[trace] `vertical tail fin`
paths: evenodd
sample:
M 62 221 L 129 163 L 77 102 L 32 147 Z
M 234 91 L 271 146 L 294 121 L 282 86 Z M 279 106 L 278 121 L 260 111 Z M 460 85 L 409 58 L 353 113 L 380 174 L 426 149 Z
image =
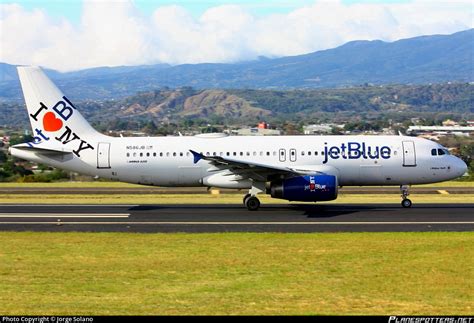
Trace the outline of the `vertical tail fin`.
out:
M 78 157 L 81 151 L 87 149 L 94 149 L 92 142 L 96 142 L 103 135 L 94 130 L 90 125 L 82 116 L 73 104 L 52 82 L 39 67 L 18 67 L 18 71 L 32 129 L 34 138 L 33 145 L 48 142 L 48 146 L 52 145 L 56 146 L 67 145 L 67 148 L 71 148 Z

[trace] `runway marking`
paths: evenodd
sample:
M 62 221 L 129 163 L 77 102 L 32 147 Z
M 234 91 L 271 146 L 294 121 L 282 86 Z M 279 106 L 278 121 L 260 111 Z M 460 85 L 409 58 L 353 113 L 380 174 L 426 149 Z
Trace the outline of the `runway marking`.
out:
M 376 222 L 160 222 L 158 221 L 134 222 L 74 222 L 62 222 L 62 224 L 85 225 L 118 225 L 116 224 L 125 225 L 143 225 L 152 224 L 159 225 L 157 224 L 166 225 L 388 225 L 417 225 L 458 224 L 474 224 L 474 221 L 463 221 L 455 222 L 451 221 L 447 222 L 425 222 L 427 221 L 419 222 Z M 57 222 L 25 222 L 0 222 L 0 225 L 7 224 L 57 224 Z
M 436 191 L 440 194 L 449 195 L 450 193 L 446 190 L 438 190 Z
M 119 214 L 115 213 L 57 213 L 0 213 L 0 218 L 127 218 L 131 215 L 128 213 Z

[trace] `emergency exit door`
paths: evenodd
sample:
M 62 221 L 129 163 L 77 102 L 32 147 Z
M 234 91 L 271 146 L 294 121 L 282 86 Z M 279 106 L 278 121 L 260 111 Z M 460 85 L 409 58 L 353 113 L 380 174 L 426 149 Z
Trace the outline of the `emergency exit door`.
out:
M 415 146 L 413 141 L 404 141 L 402 142 L 403 150 L 403 166 L 408 167 L 412 167 L 416 166 L 416 157 Z
M 290 149 L 290 160 L 291 162 L 295 162 L 297 158 L 297 154 L 296 149 Z
M 110 168 L 110 143 L 100 143 L 98 144 L 97 155 L 97 168 Z
M 286 160 L 286 149 L 279 149 L 279 161 L 281 162 L 285 162 Z

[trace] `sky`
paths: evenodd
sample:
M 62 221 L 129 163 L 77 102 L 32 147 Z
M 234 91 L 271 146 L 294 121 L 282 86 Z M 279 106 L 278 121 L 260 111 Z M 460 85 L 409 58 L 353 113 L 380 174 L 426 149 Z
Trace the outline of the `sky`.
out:
M 38 0 L 16 1 L 0 0 L 0 61 L 11 64 L 38 65 L 63 71 L 68 71 L 101 66 L 135 65 L 165 63 L 173 64 L 213 62 L 224 63 L 252 60 L 260 56 L 277 57 L 302 54 L 336 47 L 352 40 L 375 40 L 394 41 L 415 36 L 437 34 L 448 34 L 474 27 L 474 3 L 470 0 L 292 0 L 189 0 L 183 1 L 153 0 Z

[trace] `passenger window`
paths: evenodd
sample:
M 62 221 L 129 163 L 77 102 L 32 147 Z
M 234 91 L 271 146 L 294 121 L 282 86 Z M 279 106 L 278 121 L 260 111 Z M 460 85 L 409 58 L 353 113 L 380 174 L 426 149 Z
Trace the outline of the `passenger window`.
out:
M 269 156 L 270 156 L 270 152 L 267 151 L 266 155 Z
M 174 152 L 173 155 L 174 158 L 176 156 L 176 152 Z
M 161 157 L 163 157 L 163 153 L 161 151 L 159 155 Z
M 156 157 L 157 155 L 157 153 L 155 151 L 153 154 L 153 157 Z
M 437 154 L 437 150 L 436 149 L 432 149 L 431 151 L 431 155 L 434 156 L 438 155 Z
M 237 156 L 237 153 L 235 152 L 233 152 L 233 156 Z
M 180 151 L 180 156 L 183 157 L 183 153 L 181 152 Z
M 230 152 L 226 152 L 226 156 L 230 156 Z
M 314 154 L 316 156 L 318 156 L 318 151 L 315 151 Z
M 147 155 L 145 156 L 150 157 L 150 153 L 149 152 L 145 154 Z
M 301 156 L 304 156 L 305 154 L 305 152 L 303 151 L 301 151 Z
M 311 156 L 311 151 L 308 151 L 308 156 Z
M 240 156 L 243 156 L 243 152 L 240 152 Z
M 143 153 L 140 153 L 139 156 L 142 157 L 143 157 Z
M 127 153 L 126 156 L 129 157 L 130 157 L 130 153 Z

